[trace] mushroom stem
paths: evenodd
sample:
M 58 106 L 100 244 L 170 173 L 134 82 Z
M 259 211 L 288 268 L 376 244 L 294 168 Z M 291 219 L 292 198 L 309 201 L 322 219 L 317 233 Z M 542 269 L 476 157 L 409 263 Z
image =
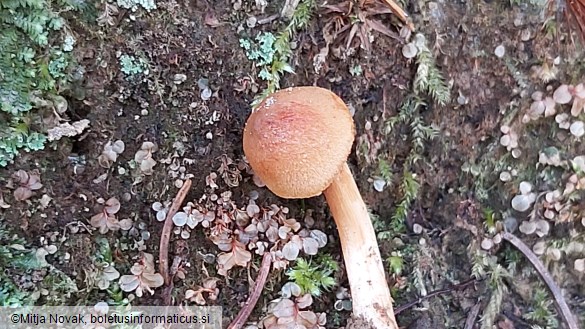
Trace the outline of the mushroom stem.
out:
M 391 297 L 376 237 L 367 209 L 358 189 L 352 174 L 346 162 L 339 173 L 328 188 L 323 192 L 325 196 L 338 229 L 341 244 L 352 297 L 353 313 L 354 317 L 370 322 L 374 329 L 398 329 L 394 315 Z

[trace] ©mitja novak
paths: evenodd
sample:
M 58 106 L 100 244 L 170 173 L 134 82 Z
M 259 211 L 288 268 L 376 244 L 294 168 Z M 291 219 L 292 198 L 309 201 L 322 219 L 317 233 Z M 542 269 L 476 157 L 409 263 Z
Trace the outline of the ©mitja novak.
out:
M 85 320 L 85 315 L 81 314 L 71 315 L 63 315 L 54 313 L 44 314 L 30 313 L 25 314 L 13 314 L 11 317 L 11 322 L 15 324 L 33 324 L 37 326 L 40 324 L 88 324 Z

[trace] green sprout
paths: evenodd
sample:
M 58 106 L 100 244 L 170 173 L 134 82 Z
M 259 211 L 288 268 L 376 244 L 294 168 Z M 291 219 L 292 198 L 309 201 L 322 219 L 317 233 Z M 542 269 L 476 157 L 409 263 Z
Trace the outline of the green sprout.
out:
M 339 268 L 338 264 L 329 255 L 321 256 L 318 262 L 307 261 L 302 258 L 297 259 L 296 266 L 287 272 L 288 277 L 301 288 L 303 294 L 308 293 L 314 296 L 320 296 L 323 289 L 324 290 L 329 290 L 336 284 L 335 280 L 332 276 Z

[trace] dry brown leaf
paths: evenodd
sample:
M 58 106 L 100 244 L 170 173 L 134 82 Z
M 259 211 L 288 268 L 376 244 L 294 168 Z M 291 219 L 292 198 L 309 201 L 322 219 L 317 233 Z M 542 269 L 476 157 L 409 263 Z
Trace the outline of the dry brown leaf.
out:
M 134 160 L 139 164 L 141 172 L 146 175 L 151 175 L 153 172 L 153 168 L 156 164 L 156 162 L 153 158 L 153 154 L 158 150 L 158 146 L 151 142 L 144 142 L 141 147 L 141 148 L 135 155 Z
M 98 162 L 102 167 L 106 168 L 110 168 L 112 164 L 117 161 L 118 156 L 125 150 L 125 146 L 124 141 L 118 140 L 113 143 L 110 140 L 104 147 L 104 149 L 101 154 L 98 158 Z
M 585 109 L 585 99 L 583 98 L 575 97 L 575 98 L 572 105 L 571 112 L 572 116 L 576 117 L 583 113 Z
M 498 322 L 497 325 L 499 329 L 515 329 L 514 323 L 507 318 L 504 318 L 504 319 Z
M 295 299 L 298 306 L 300 309 L 304 309 L 312 305 L 313 301 L 312 297 L 310 294 L 306 294 Z
M 236 266 L 246 267 L 248 263 L 251 259 L 251 253 L 247 250 L 245 245 L 240 242 L 234 239 L 231 244 L 231 251 L 226 253 L 222 253 L 218 255 L 217 261 L 218 267 L 218 272 L 220 275 L 227 276 L 227 271 Z
M 110 231 L 115 231 L 120 228 L 119 223 L 115 216 L 109 216 L 106 212 L 102 212 L 91 217 L 90 223 L 93 227 L 98 228 L 101 234 L 105 234 Z
M 39 175 L 35 173 L 29 173 L 23 170 L 19 170 L 11 176 L 12 178 L 18 186 L 14 192 L 14 196 L 17 201 L 23 201 L 29 199 L 33 195 L 33 191 L 42 188 L 41 180 Z
M 17 202 L 18 201 L 23 201 L 28 199 L 32 196 L 32 192 L 30 189 L 23 187 L 18 187 L 14 192 L 14 196 Z
M 91 217 L 90 223 L 93 227 L 98 228 L 100 233 L 103 234 L 107 233 L 109 231 L 115 231 L 121 229 L 125 230 L 129 230 L 132 226 L 132 221 L 129 219 L 124 219 L 119 221 L 115 214 L 120 210 L 121 205 L 118 199 L 113 197 L 106 201 L 103 207 L 101 212 Z
M 205 24 L 213 28 L 215 28 L 226 24 L 219 21 L 219 20 L 214 12 L 209 11 L 205 13 L 204 20 Z
M 154 293 L 153 288 L 161 287 L 164 283 L 164 279 L 160 273 L 155 273 L 154 266 L 154 258 L 152 254 L 147 253 L 143 253 L 141 258 L 138 262 L 134 264 L 131 270 L 132 275 L 125 275 L 121 277 L 119 281 L 120 287 L 123 291 L 128 292 L 134 291 L 138 297 L 142 297 L 145 291 L 150 293 L 152 296 Z
M 213 301 L 217 299 L 219 293 L 219 289 L 217 287 L 218 278 L 210 277 L 203 281 L 202 286 L 197 286 L 193 289 L 187 290 L 185 294 L 185 298 L 199 305 L 206 305 L 207 301 L 205 297 L 206 295 L 208 300 Z
M 106 201 L 104 209 L 108 214 L 113 215 L 117 213 L 120 209 L 121 206 L 119 201 L 117 198 L 113 197 Z
M 295 313 L 295 309 L 294 308 L 295 304 L 292 300 L 288 299 L 282 299 L 274 308 L 272 311 L 272 314 L 277 317 L 280 318 L 292 317 Z
M 313 300 L 310 294 L 307 294 L 295 299 L 295 301 L 287 298 L 277 300 L 275 305 L 271 309 L 270 314 L 261 321 L 264 327 L 268 329 L 308 328 L 313 329 L 323 328 L 322 326 L 326 322 L 324 317 L 309 310 L 302 310 L 312 305 Z

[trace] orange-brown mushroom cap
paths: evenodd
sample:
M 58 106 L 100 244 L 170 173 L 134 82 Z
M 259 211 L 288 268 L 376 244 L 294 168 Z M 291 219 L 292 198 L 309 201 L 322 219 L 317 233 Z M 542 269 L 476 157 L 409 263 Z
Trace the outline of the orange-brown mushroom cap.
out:
M 306 198 L 318 195 L 329 186 L 349 156 L 355 137 L 355 126 L 349 110 L 343 101 L 331 91 L 317 87 L 295 87 L 276 92 L 268 96 L 251 114 L 244 129 L 243 144 L 244 152 L 253 170 L 272 192 L 283 198 Z

